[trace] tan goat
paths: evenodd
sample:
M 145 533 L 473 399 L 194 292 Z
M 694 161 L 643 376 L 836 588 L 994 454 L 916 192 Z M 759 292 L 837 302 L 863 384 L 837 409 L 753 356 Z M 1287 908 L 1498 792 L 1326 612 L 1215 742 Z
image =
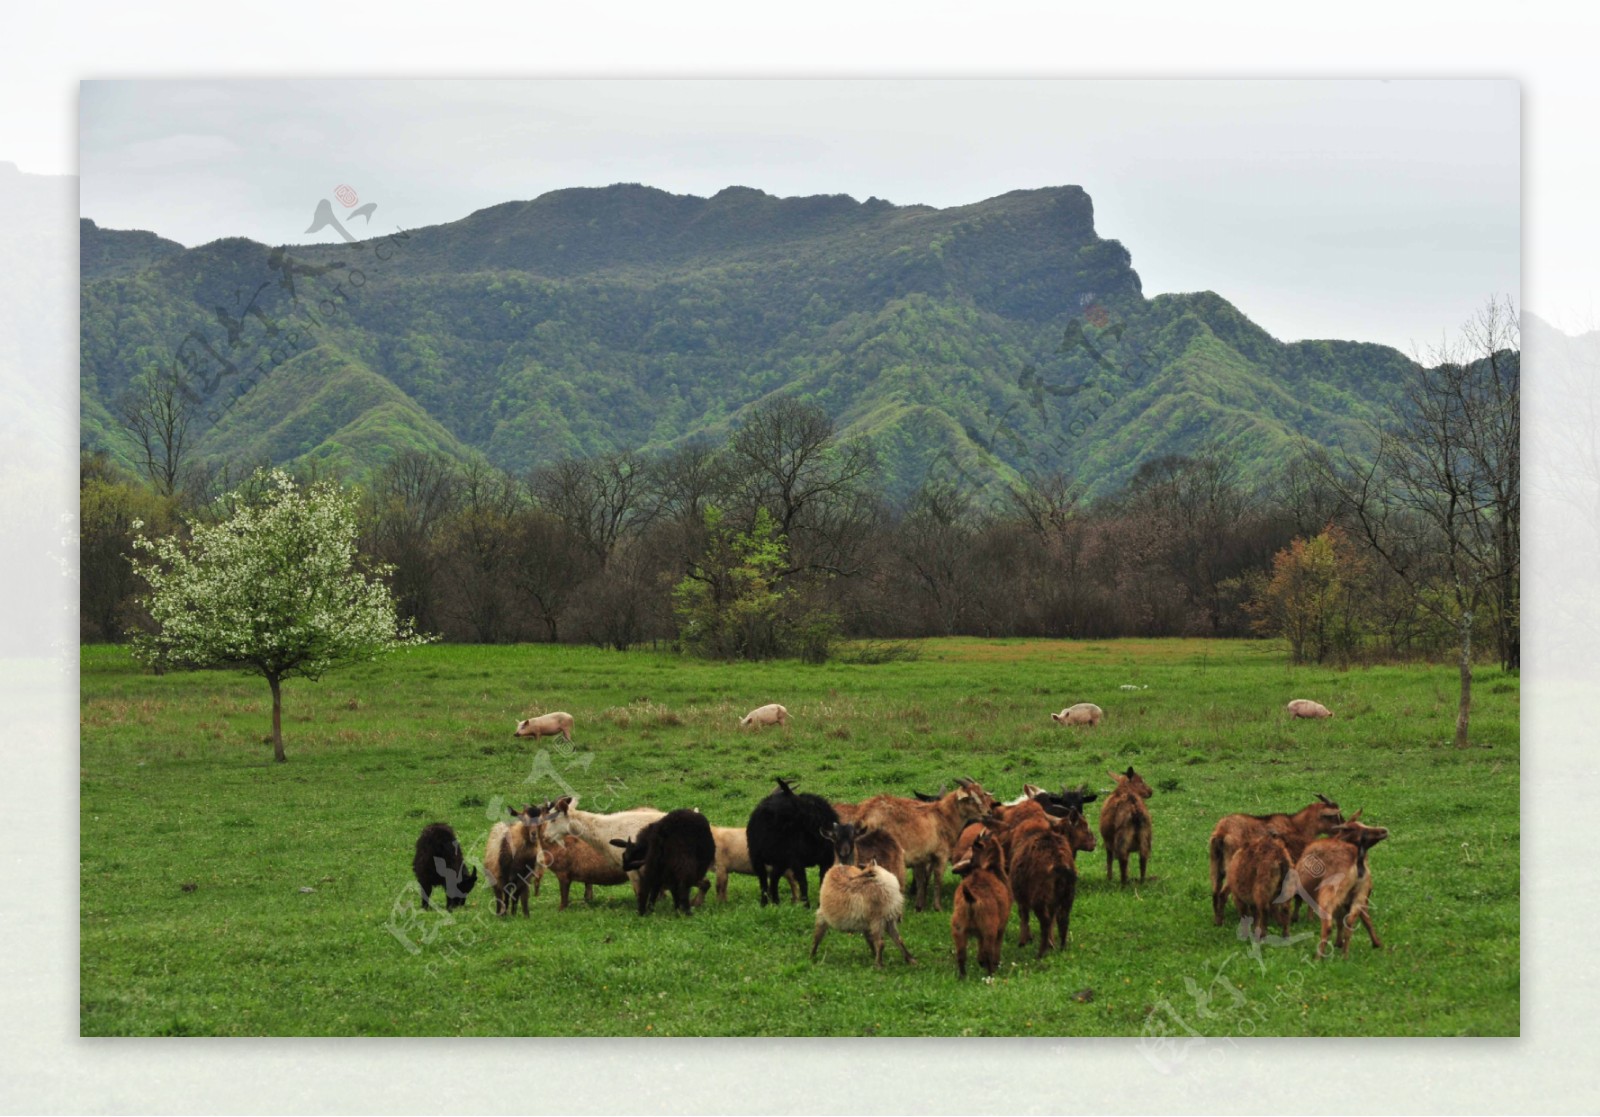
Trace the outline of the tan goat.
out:
M 1334 830 L 1331 836 L 1308 844 L 1296 863 L 1295 874 L 1298 880 L 1298 898 L 1305 898 L 1321 917 L 1321 935 L 1317 951 L 1318 958 L 1326 957 L 1329 933 L 1337 925 L 1336 944 L 1347 959 L 1352 927 L 1357 918 L 1364 924 L 1373 948 L 1382 947 L 1368 912 L 1373 877 L 1366 857 L 1370 848 L 1388 837 L 1388 829 L 1361 824 L 1359 810 L 1351 819 Z
M 833 865 L 824 876 L 820 890 L 811 955 L 814 962 L 820 945 L 829 929 L 864 934 L 877 968 L 881 969 L 884 937 L 888 937 L 899 946 L 908 965 L 915 961 L 898 932 L 898 923 L 903 911 L 903 895 L 893 876 L 873 861 L 864 866 Z
M 965 823 L 983 816 L 994 806 L 993 797 L 974 781 L 962 778 L 955 789 L 931 804 L 889 795 L 880 795 L 861 803 L 860 824 L 885 831 L 899 844 L 907 867 L 913 871 L 917 896 L 916 911 L 924 910 L 931 884 L 934 910 L 942 910 L 941 900 L 944 873 L 951 853 Z
M 1319 834 L 1329 833 L 1345 821 L 1337 804 L 1320 793 L 1316 801 L 1292 815 L 1281 814 L 1261 815 L 1233 814 L 1222 818 L 1213 830 L 1208 846 L 1214 919 L 1215 926 L 1223 925 L 1227 898 L 1226 877 L 1228 863 L 1235 852 L 1250 841 L 1265 834 L 1270 826 L 1283 834 L 1308 842 Z
M 730 872 L 753 876 L 757 875 L 749 855 L 747 834 L 744 827 L 727 827 L 711 826 L 716 849 L 714 867 L 716 895 L 719 902 L 727 903 L 728 897 L 728 883 Z M 792 872 L 785 872 L 791 891 L 792 902 L 800 903 L 799 885 Z
M 528 898 L 530 887 L 546 859 L 539 840 L 540 813 L 537 805 L 530 804 L 521 811 L 508 807 L 508 812 L 514 816 L 511 822 L 497 822 L 490 830 L 485 848 L 484 867 L 493 888 L 497 916 L 512 914 L 520 902 L 524 916 L 528 916 Z

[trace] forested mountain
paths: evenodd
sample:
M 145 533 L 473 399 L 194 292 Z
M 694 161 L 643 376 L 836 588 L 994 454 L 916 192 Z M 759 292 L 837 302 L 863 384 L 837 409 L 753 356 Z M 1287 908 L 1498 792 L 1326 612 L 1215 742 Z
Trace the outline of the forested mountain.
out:
M 1077 186 L 1020 191 L 946 210 L 837 196 L 782 199 L 739 186 L 699 199 L 636 185 L 560 191 L 483 210 L 455 223 L 385 236 L 354 213 L 331 213 L 357 241 L 283 251 L 238 238 L 184 250 L 151 234 L 110 231 L 82 222 L 82 439 L 125 458 L 130 448 L 111 410 L 136 374 L 175 367 L 198 406 L 196 454 L 237 463 L 315 459 L 357 477 L 404 447 L 472 454 L 517 471 L 564 458 L 724 436 L 746 408 L 776 393 L 794 393 L 822 405 L 845 433 L 869 436 L 879 449 L 887 492 L 902 497 L 934 473 L 991 489 L 1023 473 L 1070 472 L 1096 494 L 1115 490 L 1146 460 L 1214 445 L 1234 459 L 1246 480 L 1270 477 L 1297 437 L 1359 444 L 1386 409 L 1408 358 L 1385 346 L 1343 341 L 1279 343 L 1213 293 L 1144 297 L 1126 249 L 1095 234 L 1091 199 Z
M 80 218 L 80 279 L 84 282 L 110 276 L 133 274 L 162 259 L 186 251 L 182 245 L 149 232 L 101 229 L 94 221 Z

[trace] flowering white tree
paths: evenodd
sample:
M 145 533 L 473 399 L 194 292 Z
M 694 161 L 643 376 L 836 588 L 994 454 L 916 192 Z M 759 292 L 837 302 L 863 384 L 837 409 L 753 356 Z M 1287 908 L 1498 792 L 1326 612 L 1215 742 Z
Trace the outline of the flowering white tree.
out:
M 134 567 L 151 587 L 143 602 L 154 622 L 154 631 L 135 636 L 133 653 L 148 664 L 184 669 L 235 668 L 264 676 L 272 692 L 272 739 L 276 762 L 285 761 L 281 728 L 281 683 L 295 677 L 317 680 L 330 669 L 429 641 L 397 617 L 394 599 L 379 577 L 389 572 L 382 565 L 357 565 L 356 497 L 325 481 L 303 490 L 282 470 L 260 471 L 244 491 L 233 495 L 236 511 L 220 524 L 192 524 L 190 539 L 136 537 Z M 260 495 L 247 500 L 243 492 L 254 488 Z

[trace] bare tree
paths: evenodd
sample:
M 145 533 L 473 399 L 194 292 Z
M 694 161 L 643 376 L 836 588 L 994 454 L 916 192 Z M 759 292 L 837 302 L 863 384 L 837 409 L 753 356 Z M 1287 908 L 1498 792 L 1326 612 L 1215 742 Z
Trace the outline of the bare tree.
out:
M 436 584 L 443 559 L 441 540 L 444 525 L 453 510 L 458 480 L 453 463 L 442 456 L 409 449 L 394 456 L 375 477 L 368 500 L 366 549 L 381 561 L 395 568 L 390 582 L 402 615 L 410 617 L 421 631 L 435 631 L 438 627 Z
M 747 523 L 754 524 L 756 510 L 765 507 L 787 542 L 790 564 L 783 577 L 853 577 L 865 571 L 871 537 L 883 510 L 880 497 L 869 488 L 877 470 L 877 458 L 869 442 L 859 439 L 837 440 L 833 422 L 819 406 L 783 396 L 756 407 L 734 435 L 727 452 L 728 467 L 737 490 L 737 512 Z
M 1267 504 L 1278 511 L 1287 520 L 1297 537 L 1312 538 L 1338 517 L 1342 510 L 1338 492 L 1328 484 L 1315 462 L 1315 451 L 1308 441 L 1303 441 L 1300 450 L 1289 459 L 1282 473 L 1269 482 L 1263 495 Z
M 585 581 L 573 605 L 573 627 L 586 639 L 599 647 L 623 651 L 640 643 L 666 635 L 670 630 L 667 612 L 669 573 L 660 564 L 660 548 L 653 545 L 647 531 L 637 535 L 624 536 L 618 543 L 604 572 Z
M 606 567 L 615 548 L 626 535 L 636 533 L 648 523 L 653 513 L 648 500 L 649 469 L 644 459 L 629 450 L 596 458 L 567 460 L 535 471 L 528 486 L 541 507 L 563 521 L 582 540 L 602 569 Z
M 135 378 L 117 402 L 117 413 L 135 441 L 138 464 L 157 491 L 164 496 L 173 496 L 179 488 L 189 450 L 189 431 L 193 412 L 176 370 L 151 367 Z
M 1168 569 L 1183 587 L 1192 625 L 1202 620 L 1205 634 L 1218 635 L 1224 622 L 1224 604 L 1217 587 L 1234 563 L 1231 553 L 1248 501 L 1238 482 L 1235 462 L 1223 453 L 1208 450 L 1193 457 L 1170 455 L 1145 463 L 1130 482 L 1127 509 L 1133 514 L 1161 525 Z
M 1321 458 L 1322 477 L 1337 488 L 1367 544 L 1410 588 L 1414 600 L 1457 632 L 1460 687 L 1455 736 L 1456 747 L 1467 747 L 1471 706 L 1473 629 L 1482 608 L 1494 609 L 1503 665 L 1515 666 L 1520 656 L 1517 630 L 1520 530 L 1520 334 L 1516 313 L 1509 299 L 1489 301 L 1463 328 L 1459 337 L 1432 348 L 1405 384 L 1402 415 L 1395 425 L 1379 433 L 1377 451 L 1371 462 L 1359 463 L 1346 454 L 1338 467 Z
M 513 551 L 512 521 L 520 502 L 519 489 L 509 476 L 480 459 L 473 459 L 460 469 L 455 512 L 445 533 L 450 555 L 448 568 L 454 577 L 459 612 L 479 643 L 494 643 L 506 637 L 508 605 L 507 577 Z
M 1486 557 L 1490 558 L 1490 603 L 1494 611 L 1498 658 L 1503 669 L 1520 669 L 1520 572 L 1521 404 L 1520 395 L 1521 349 L 1520 319 L 1509 298 L 1488 302 L 1464 328 L 1462 359 L 1474 358 L 1486 366 L 1478 383 L 1468 382 L 1474 390 L 1467 406 L 1469 452 L 1485 477 L 1490 536 Z
M 703 525 L 705 509 L 728 487 L 727 470 L 720 454 L 711 444 L 703 441 L 693 441 L 665 454 L 652 463 L 649 479 L 656 515 L 681 524 Z
M 732 466 L 752 505 L 768 507 L 782 534 L 792 539 L 805 514 L 820 512 L 827 504 L 842 502 L 856 495 L 876 470 L 876 458 L 867 442 L 856 440 L 837 442 L 833 422 L 820 407 L 789 397 L 781 397 L 755 408 L 733 437 L 729 450 Z
M 1061 536 L 1082 513 L 1083 486 L 1072 478 L 1060 472 L 1025 478 L 1025 485 L 1008 488 L 1008 503 L 1042 542 Z
M 512 549 L 509 559 L 512 584 L 533 607 L 545 628 L 547 639 L 553 643 L 561 639 L 560 623 L 576 590 L 596 571 L 596 560 L 591 552 L 565 522 L 540 507 L 525 507 L 514 518 Z
M 929 481 L 915 494 L 896 534 L 896 554 L 901 566 L 919 590 L 940 635 L 956 634 L 983 577 L 973 560 L 980 533 L 970 498 L 956 485 L 947 481 Z

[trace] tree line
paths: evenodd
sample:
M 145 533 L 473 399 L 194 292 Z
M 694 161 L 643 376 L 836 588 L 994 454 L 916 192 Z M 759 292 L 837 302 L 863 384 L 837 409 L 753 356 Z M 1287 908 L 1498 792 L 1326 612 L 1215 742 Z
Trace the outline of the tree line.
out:
M 875 488 L 876 462 L 870 444 L 837 437 L 832 421 L 814 405 L 784 397 L 756 409 L 723 445 L 695 443 L 652 457 L 630 451 L 567 461 L 519 475 L 489 465 L 407 450 L 358 487 L 360 551 L 386 566 L 400 613 L 422 630 L 459 642 L 566 641 L 616 648 L 666 642 L 715 656 L 827 658 L 842 637 L 891 639 L 946 635 L 1104 638 L 1123 636 L 1283 636 L 1297 662 L 1446 655 L 1460 642 L 1459 571 L 1426 561 L 1430 525 L 1394 493 L 1372 496 L 1373 463 L 1342 463 L 1307 449 L 1267 487 L 1245 487 L 1221 451 L 1151 460 L 1116 494 L 1090 503 L 1072 478 L 1056 474 L 1020 479 L 999 502 L 983 504 L 954 477 L 931 476 L 905 504 L 891 505 Z M 141 626 L 138 579 L 127 562 L 135 519 L 157 535 L 222 518 L 250 495 L 223 473 L 186 475 L 158 452 L 145 480 L 121 475 L 102 457 L 85 456 L 82 471 L 82 633 L 85 640 L 118 640 Z M 1505 664 L 1515 665 L 1515 578 L 1503 577 L 1481 586 L 1467 628 Z

